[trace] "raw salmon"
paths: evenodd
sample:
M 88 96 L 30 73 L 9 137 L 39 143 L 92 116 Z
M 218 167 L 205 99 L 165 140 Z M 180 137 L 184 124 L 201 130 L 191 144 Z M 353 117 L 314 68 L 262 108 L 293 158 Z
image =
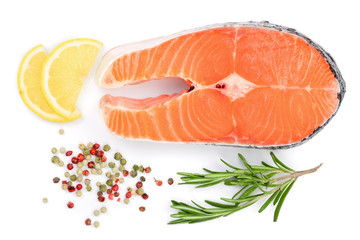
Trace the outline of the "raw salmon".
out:
M 105 88 L 115 88 L 130 84 L 136 84 L 149 80 L 175 77 L 184 79 L 189 87 L 180 93 L 172 95 L 163 95 L 154 98 L 136 99 L 106 95 L 100 101 L 100 113 L 108 129 L 113 133 L 124 138 L 171 142 L 196 142 L 217 144 L 275 148 L 295 146 L 309 139 L 327 124 L 337 111 L 345 93 L 345 83 L 332 57 L 317 44 L 295 30 L 266 22 L 219 24 L 182 32 L 169 36 L 116 47 L 105 54 L 96 72 L 96 79 L 99 86 Z

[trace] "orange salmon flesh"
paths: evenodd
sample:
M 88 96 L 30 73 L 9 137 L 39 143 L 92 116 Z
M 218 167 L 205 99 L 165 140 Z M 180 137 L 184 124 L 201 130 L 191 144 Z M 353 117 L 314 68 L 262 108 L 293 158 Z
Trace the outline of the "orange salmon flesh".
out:
M 105 88 L 116 88 L 131 84 L 136 84 L 149 80 L 175 77 L 184 79 L 190 88 L 173 95 L 163 95 L 154 98 L 136 99 L 106 95 L 100 100 L 100 112 L 107 128 L 114 134 L 124 138 L 168 142 L 194 142 L 259 147 L 280 147 L 296 145 L 308 139 L 326 124 L 337 111 L 345 91 L 345 85 L 333 59 L 319 46 L 306 37 L 292 29 L 266 23 L 256 23 L 238 24 L 237 23 L 212 26 L 118 47 L 106 53 L 97 69 L 96 78 L 99 86 Z

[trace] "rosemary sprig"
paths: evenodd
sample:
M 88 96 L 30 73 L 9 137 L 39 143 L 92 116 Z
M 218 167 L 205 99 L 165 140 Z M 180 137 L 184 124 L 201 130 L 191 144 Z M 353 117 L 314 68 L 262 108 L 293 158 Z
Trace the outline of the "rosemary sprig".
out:
M 296 171 L 287 166 L 277 158 L 273 152 L 270 153 L 275 166 L 270 165 L 264 162 L 260 165 L 250 165 L 242 155 L 238 154 L 245 168 L 240 168 L 233 166 L 221 159 L 224 164 L 233 170 L 231 171 L 227 170 L 224 172 L 212 171 L 205 168 L 206 174 L 179 172 L 178 174 L 182 176 L 181 178 L 183 182 L 178 184 L 195 184 L 197 188 L 207 187 L 221 183 L 230 186 L 239 186 L 240 190 L 234 194 L 233 198 L 219 198 L 226 203 L 221 203 L 205 200 L 205 202 L 211 206 L 211 208 L 206 208 L 192 201 L 195 206 L 191 206 L 185 203 L 179 202 L 173 200 L 171 207 L 178 210 L 179 212 L 170 216 L 177 219 L 169 222 L 169 224 L 188 223 L 197 223 L 227 216 L 251 205 L 262 199 L 268 198 L 259 210 L 259 214 L 263 211 L 272 203 L 276 206 L 273 221 L 276 222 L 285 199 L 299 176 L 315 172 L 320 168 L 322 164 L 314 168 L 303 171 Z

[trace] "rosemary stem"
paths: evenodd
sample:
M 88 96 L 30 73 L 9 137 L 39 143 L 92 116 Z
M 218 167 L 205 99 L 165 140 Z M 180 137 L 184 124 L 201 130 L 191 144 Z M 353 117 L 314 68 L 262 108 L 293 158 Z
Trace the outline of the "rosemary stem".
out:
M 316 167 L 307 170 L 297 171 L 293 172 L 293 173 L 276 178 L 273 179 L 272 182 L 275 182 L 287 179 L 295 179 L 301 176 L 312 173 L 316 172 L 323 164 L 323 162 Z

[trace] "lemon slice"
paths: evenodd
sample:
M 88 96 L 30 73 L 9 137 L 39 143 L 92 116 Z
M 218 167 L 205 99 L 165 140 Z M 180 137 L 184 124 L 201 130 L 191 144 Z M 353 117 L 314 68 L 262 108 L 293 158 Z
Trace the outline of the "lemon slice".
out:
M 43 94 L 51 108 L 59 115 L 65 118 L 70 118 L 71 114 L 76 108 L 76 103 L 83 85 L 83 81 L 89 73 L 94 64 L 102 44 L 96 40 L 84 38 L 80 38 L 66 41 L 57 46 L 46 58 L 42 69 L 41 80 L 41 87 Z
M 68 119 L 62 117 L 55 113 L 52 109 L 48 104 L 46 100 L 43 96 L 40 85 L 41 79 L 41 72 L 44 61 L 47 55 L 46 51 L 42 45 L 38 45 L 29 51 L 24 57 L 20 65 L 18 73 L 18 87 L 20 95 L 23 101 L 27 107 L 39 116 L 49 121 L 64 122 L 72 121 L 82 116 L 78 110 L 73 111 Z

